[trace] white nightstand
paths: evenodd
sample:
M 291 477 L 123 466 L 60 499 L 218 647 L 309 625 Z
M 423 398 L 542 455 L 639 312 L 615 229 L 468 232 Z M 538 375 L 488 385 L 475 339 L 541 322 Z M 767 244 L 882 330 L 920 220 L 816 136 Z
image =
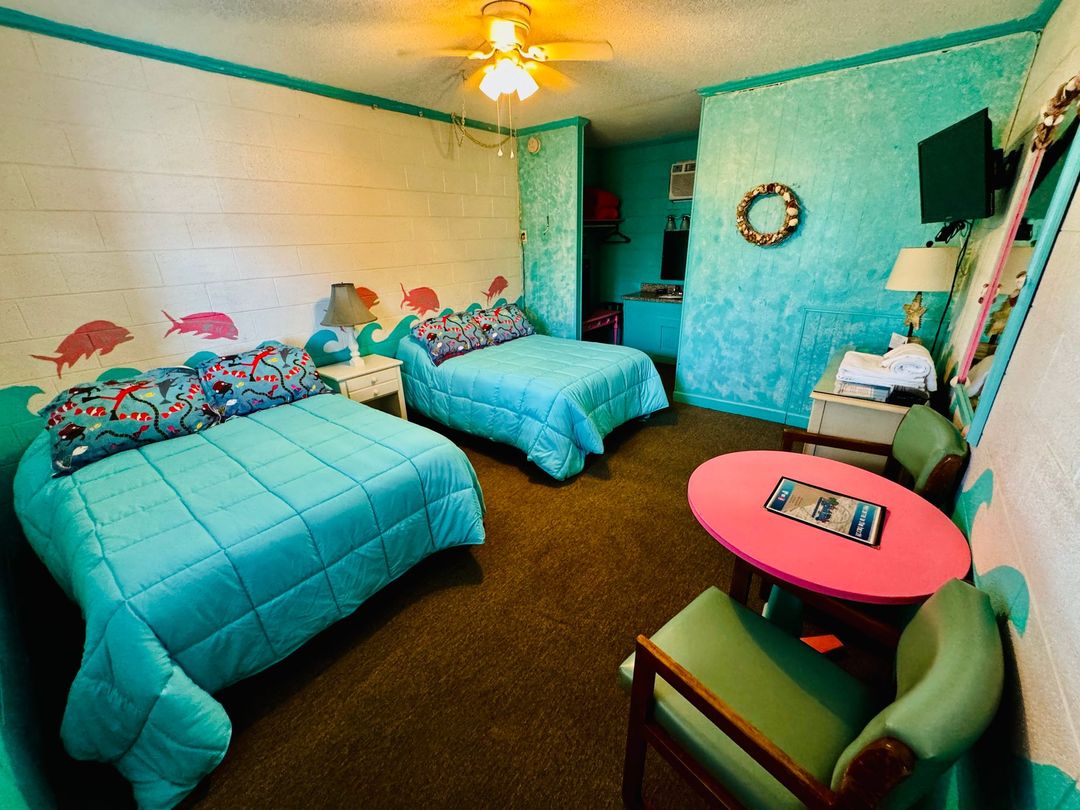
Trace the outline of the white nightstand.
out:
M 328 386 L 355 401 L 364 403 L 407 420 L 407 414 L 400 373 L 401 360 L 372 354 L 364 356 L 364 366 L 356 367 L 343 363 L 318 368 L 319 375 Z
M 844 353 L 834 356 L 810 395 L 812 402 L 808 430 L 817 433 L 891 444 L 899 424 L 910 408 L 905 405 L 899 405 L 835 393 L 836 373 Z M 875 455 L 808 444 L 804 448 L 804 453 L 831 458 L 879 473 L 884 469 L 885 459 Z

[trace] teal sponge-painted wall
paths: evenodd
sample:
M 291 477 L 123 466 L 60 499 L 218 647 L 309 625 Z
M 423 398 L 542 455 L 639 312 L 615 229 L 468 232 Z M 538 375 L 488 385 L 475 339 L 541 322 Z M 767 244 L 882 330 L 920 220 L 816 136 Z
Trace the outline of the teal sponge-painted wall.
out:
M 675 399 L 793 424 L 805 424 L 809 413 L 808 394 L 831 353 L 846 345 L 883 350 L 890 332 L 902 329 L 902 306 L 912 294 L 885 291 L 884 284 L 900 247 L 922 244 L 937 228 L 920 224 L 916 142 L 981 108 L 989 106 L 997 144 L 1010 125 L 1038 38 L 1035 34 L 1021 33 L 967 46 L 705 98 L 702 114 L 691 239 Z M 804 213 L 798 233 L 779 245 L 764 249 L 745 242 L 734 227 L 734 209 L 745 191 L 767 180 L 789 184 L 801 199 Z M 927 295 L 929 309 L 921 334 L 932 340 L 944 302 L 944 294 Z M 750 214 L 759 230 L 773 230 L 777 212 L 764 200 Z
M 697 135 L 596 150 L 594 157 L 596 168 L 596 184 L 621 198 L 622 232 L 632 238 L 629 244 L 603 243 L 594 253 L 596 260 L 593 270 L 592 295 L 594 301 L 620 301 L 622 294 L 638 291 L 642 282 L 659 282 L 664 226 L 667 215 L 674 215 L 678 219 L 691 212 L 691 201 L 672 201 L 668 199 L 670 168 L 676 162 L 696 159 Z
M 524 269 L 523 278 L 525 310 L 540 333 L 574 339 L 580 337 L 581 317 L 581 196 L 583 185 L 584 135 L 585 119 L 576 119 L 572 124 L 536 133 L 542 147 L 534 155 L 525 148 L 527 137 L 521 136 L 518 151 L 521 229 L 527 232 L 527 240 L 522 249 Z

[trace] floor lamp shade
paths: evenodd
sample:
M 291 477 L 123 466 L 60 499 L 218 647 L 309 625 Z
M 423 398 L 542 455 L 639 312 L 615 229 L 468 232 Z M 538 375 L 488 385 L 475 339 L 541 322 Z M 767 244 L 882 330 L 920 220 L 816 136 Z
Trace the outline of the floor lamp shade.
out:
M 364 361 L 358 352 L 355 326 L 376 321 L 375 317 L 361 299 L 353 283 L 336 283 L 331 286 L 331 293 L 328 307 L 321 323 L 325 326 L 342 327 L 348 330 L 350 334 L 349 347 L 350 355 L 349 364 L 362 367 Z

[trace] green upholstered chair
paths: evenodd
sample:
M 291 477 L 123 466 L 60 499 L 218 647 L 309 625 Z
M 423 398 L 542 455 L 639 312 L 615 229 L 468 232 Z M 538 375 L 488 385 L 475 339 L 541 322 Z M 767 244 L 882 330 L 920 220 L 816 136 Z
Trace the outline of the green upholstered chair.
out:
M 639 635 L 635 653 L 620 666 L 620 682 L 632 692 L 622 799 L 628 808 L 643 808 L 642 789 L 646 749 L 650 744 L 712 804 L 730 808 L 908 808 L 928 792 L 940 776 L 982 735 L 996 712 L 1002 690 L 1003 660 L 999 631 L 987 596 L 970 585 L 953 579 L 927 601 L 899 637 L 895 661 L 896 691 L 893 701 L 883 706 L 871 690 L 824 657 L 714 587 L 705 591 L 650 639 Z
M 942 509 L 948 509 L 968 460 L 969 451 L 967 443 L 958 430 L 951 422 L 928 406 L 916 405 L 911 407 L 899 425 L 891 445 L 810 432 L 793 428 L 785 428 L 782 447 L 790 451 L 796 443 L 811 444 L 887 456 L 885 476 L 907 483 L 915 491 Z
M 885 476 L 904 484 L 944 511 L 950 512 L 959 482 L 969 461 L 969 446 L 957 428 L 945 417 L 924 404 L 911 407 L 898 426 L 891 445 L 810 432 L 793 428 L 784 428 L 782 448 L 791 451 L 796 443 L 806 443 L 887 456 Z M 804 602 L 809 595 L 793 596 L 790 587 L 772 586 L 762 578 L 761 597 L 766 600 L 765 615 L 794 635 L 801 632 Z M 911 617 L 908 608 L 872 611 L 887 623 L 903 624 Z M 816 599 L 814 605 L 829 614 L 835 611 L 828 599 Z

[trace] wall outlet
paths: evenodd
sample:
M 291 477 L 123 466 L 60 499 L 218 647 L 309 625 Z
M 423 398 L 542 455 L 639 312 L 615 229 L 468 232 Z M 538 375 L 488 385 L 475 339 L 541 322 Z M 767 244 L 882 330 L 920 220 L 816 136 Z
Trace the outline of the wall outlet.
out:
M 523 246 L 527 243 L 527 230 L 522 229 L 519 234 L 520 241 Z

